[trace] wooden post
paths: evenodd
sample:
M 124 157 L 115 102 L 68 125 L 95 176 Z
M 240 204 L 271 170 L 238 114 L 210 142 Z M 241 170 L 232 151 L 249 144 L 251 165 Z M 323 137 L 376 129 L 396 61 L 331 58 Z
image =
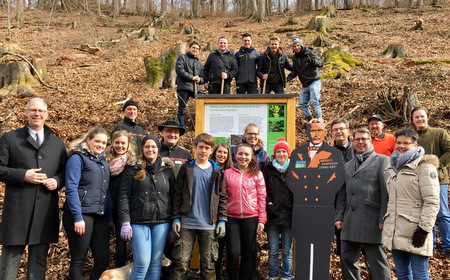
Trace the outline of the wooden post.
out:
M 264 79 L 263 86 L 262 94 L 265 94 L 266 86 L 267 78 L 265 81 Z
M 224 88 L 224 80 L 222 77 L 221 84 L 221 94 L 223 94 Z

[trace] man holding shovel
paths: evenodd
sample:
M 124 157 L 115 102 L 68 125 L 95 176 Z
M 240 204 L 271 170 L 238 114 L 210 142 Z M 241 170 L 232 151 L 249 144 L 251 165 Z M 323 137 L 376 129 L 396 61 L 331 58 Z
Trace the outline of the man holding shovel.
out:
M 200 76 L 203 69 L 203 64 L 199 61 L 198 56 L 200 48 L 200 43 L 196 40 L 192 40 L 189 44 L 189 51 L 185 54 L 178 56 L 176 61 L 175 70 L 177 75 L 176 82 L 177 86 L 178 106 L 178 112 L 177 116 L 181 127 L 185 127 L 185 118 L 186 106 L 189 98 L 195 98 L 195 94 L 199 93 L 201 88 L 197 85 L 204 83 L 204 79 Z
M 238 68 L 237 61 L 234 55 L 233 56 L 228 48 L 228 40 L 224 37 L 220 37 L 218 40 L 218 48 L 208 56 L 207 60 L 203 69 L 202 76 L 205 82 L 205 86 L 208 90 L 210 94 L 229 94 L 230 92 L 231 82 L 232 78 L 236 77 L 238 72 Z

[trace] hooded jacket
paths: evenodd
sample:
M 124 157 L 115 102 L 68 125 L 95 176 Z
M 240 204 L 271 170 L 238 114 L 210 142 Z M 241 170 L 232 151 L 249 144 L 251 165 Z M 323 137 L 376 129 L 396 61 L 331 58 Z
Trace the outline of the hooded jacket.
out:
M 223 54 L 218 48 L 217 50 L 211 53 L 208 57 L 203 70 L 202 75 L 205 83 L 209 82 L 210 83 L 221 83 L 222 79 L 220 74 L 223 72 L 227 73 L 228 77 L 224 82 L 231 84 L 232 78 L 236 77 L 238 73 L 238 69 L 237 62 L 235 56 L 231 54 L 230 50 L 226 50 Z
M 243 173 L 235 167 L 233 166 L 225 170 L 225 188 L 228 196 L 227 205 L 227 216 L 235 218 L 245 218 L 258 217 L 258 222 L 263 224 L 267 222 L 266 205 L 266 190 L 264 178 L 260 170 L 256 176 L 250 176 L 248 172 Z
M 317 54 L 311 49 L 306 47 L 302 47 L 302 50 L 298 52 L 293 54 L 293 70 L 288 76 L 288 81 L 293 80 L 297 75 L 303 87 L 307 87 L 313 82 L 320 79 L 318 68 L 323 67 L 323 62 Z
M 402 166 L 397 174 L 391 165 L 386 169 L 388 174 L 387 188 L 389 197 L 387 212 L 384 217 L 383 238 L 383 245 L 387 250 L 391 250 L 395 249 L 424 256 L 432 256 L 433 252 L 433 235 L 431 232 L 435 223 L 436 217 L 439 210 L 439 183 L 437 177 L 437 168 L 439 164 L 438 158 L 434 155 L 424 155 Z M 423 246 L 419 248 L 412 246 L 412 237 L 414 232 L 418 226 L 429 233 Z
M 278 50 L 278 55 L 277 53 L 278 61 L 278 67 L 279 69 L 283 87 L 283 89 L 286 85 L 286 80 L 285 69 L 287 69 L 291 71 L 294 69 L 292 65 L 289 61 L 288 57 L 281 47 Z M 271 64 L 270 47 L 268 47 L 264 53 L 261 56 L 258 63 L 258 68 L 257 73 L 258 77 L 262 78 L 263 75 L 266 74 L 270 73 Z

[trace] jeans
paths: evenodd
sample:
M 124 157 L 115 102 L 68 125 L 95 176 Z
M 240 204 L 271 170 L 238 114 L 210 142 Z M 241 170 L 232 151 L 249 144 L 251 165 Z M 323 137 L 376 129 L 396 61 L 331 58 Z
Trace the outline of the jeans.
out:
M 17 279 L 18 271 L 21 261 L 22 255 L 25 249 L 26 245 L 3 245 L 2 250 L 0 280 L 13 280 Z M 28 250 L 29 254 L 28 256 L 27 279 L 30 280 L 44 280 L 45 278 L 47 262 L 47 255 L 49 247 L 49 244 L 38 244 L 36 245 L 28 245 Z
M 262 79 L 261 84 L 261 92 L 264 94 L 270 94 L 271 90 L 272 91 L 276 94 L 283 94 L 284 92 L 284 88 L 282 83 L 272 83 L 266 82 L 266 85 L 265 92 L 263 92 L 264 81 Z
M 396 273 L 399 280 L 428 280 L 430 279 L 428 271 L 429 260 L 427 256 L 423 256 L 399 250 L 392 250 L 392 254 L 395 265 Z
M 176 261 L 176 265 L 172 275 L 172 280 L 179 280 L 184 279 L 188 271 L 193 247 L 196 237 L 198 238 L 199 249 L 200 253 L 200 260 L 201 270 L 200 279 L 216 279 L 215 266 L 215 261 L 217 260 L 218 252 L 218 244 L 217 239 L 215 236 L 214 230 L 200 230 L 181 228 L 180 232 L 180 236 L 175 243 L 173 254 L 173 256 Z
M 83 219 L 85 223 L 85 233 L 82 235 L 78 235 L 74 230 L 74 223 L 72 214 L 68 211 L 64 211 L 63 216 L 63 225 L 67 234 L 71 258 L 69 272 L 69 280 L 78 280 L 83 279 L 83 270 L 89 247 L 91 250 L 94 261 L 94 264 L 89 277 L 90 280 L 98 280 L 109 264 L 109 231 L 106 216 L 104 216 L 93 214 L 83 214 Z
M 170 223 L 161 223 L 159 224 L 131 224 L 132 230 L 132 235 L 131 246 L 132 248 L 134 265 L 130 275 L 130 280 L 138 280 L 142 279 L 149 280 L 157 280 L 160 278 L 161 268 L 161 263 L 165 245 L 170 227 Z
M 180 126 L 183 127 L 185 126 L 185 118 L 186 108 L 189 98 L 195 98 L 195 96 L 194 92 L 186 90 L 177 90 L 178 104 L 178 110 L 177 117 L 180 123 Z
M 256 231 L 258 223 L 258 217 L 246 218 L 236 218 L 228 217 L 228 220 L 226 224 L 227 252 L 227 272 L 229 280 L 247 280 L 252 278 L 254 273 L 252 267 L 254 251 L 256 244 Z M 239 256 L 240 258 L 240 267 L 239 264 Z
M 292 234 L 290 226 L 283 226 L 273 225 L 266 228 L 268 243 L 269 250 L 269 254 L 268 267 L 269 277 L 278 277 L 279 259 L 278 257 L 279 253 L 279 236 L 281 233 L 282 259 L 282 266 L 281 277 L 284 278 L 291 279 L 292 269 Z
M 303 113 L 306 118 L 311 117 L 312 114 L 308 106 L 308 103 L 311 103 L 313 109 L 315 114 L 315 118 L 321 118 L 322 116 L 322 112 L 321 107 L 319 103 L 320 99 L 321 81 L 320 79 L 315 81 L 308 86 L 306 87 L 302 87 L 300 94 L 300 98 L 299 105 Z
M 246 94 L 244 93 L 251 94 L 257 94 L 258 92 L 257 85 L 256 81 L 255 83 L 249 83 L 241 84 L 237 84 L 237 94 Z
M 439 227 L 441 240 L 442 244 L 442 251 L 444 252 L 448 249 L 450 249 L 450 213 L 448 201 L 448 184 L 440 185 L 440 207 L 439 211 L 437 215 L 437 223 Z M 436 235 L 436 227 L 434 227 L 433 230 L 434 248 L 436 248 L 436 242 L 437 244 Z

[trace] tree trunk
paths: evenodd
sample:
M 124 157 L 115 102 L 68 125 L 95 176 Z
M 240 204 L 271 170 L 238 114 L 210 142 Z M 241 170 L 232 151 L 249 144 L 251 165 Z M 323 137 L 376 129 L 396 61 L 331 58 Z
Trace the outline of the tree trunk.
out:
M 13 0 L 7 0 L 7 27 L 8 33 L 7 31 L 7 36 L 6 40 L 10 42 L 12 38 L 11 37 L 11 1 Z
M 394 43 L 395 44 L 390 44 L 386 47 L 384 51 L 379 54 L 381 56 L 388 58 L 404 58 L 407 56 L 405 52 L 404 47 L 402 44 Z
M 419 7 L 423 6 L 424 4 L 423 0 L 417 0 L 416 5 Z
M 120 6 L 120 0 L 112 0 L 112 17 L 114 18 L 118 16 L 119 16 Z
M 367 8 L 368 7 L 367 2 L 366 0 L 360 0 L 360 2 L 359 7 L 362 8 Z
M 143 5 L 143 1 L 141 0 L 136 0 L 136 12 L 138 16 L 140 16 L 144 15 Z
M 167 11 L 167 0 L 161 0 L 161 4 L 160 2 L 161 6 L 160 9 L 160 13 L 162 14 Z
M 258 12 L 257 15 L 256 20 L 259 22 L 263 22 L 265 19 L 265 0 L 259 0 Z
M 433 6 L 437 6 L 439 4 L 439 0 L 433 0 L 431 5 Z
M 37 73 L 41 78 L 42 80 L 46 80 L 50 79 L 49 75 L 48 74 L 46 66 L 46 62 L 44 59 L 37 57 L 32 57 L 31 62 L 35 69 L 36 69 Z M 36 75 L 35 71 L 33 70 L 30 72 L 34 75 Z
M 331 31 L 331 25 L 328 17 L 326 16 L 316 16 L 312 18 L 311 18 L 310 22 L 308 26 L 308 29 L 311 30 L 325 34 L 330 31 Z
M 164 68 L 164 72 L 162 84 L 163 88 L 175 88 L 176 86 L 176 75 L 175 68 L 176 58 L 180 55 L 185 53 L 186 45 L 186 43 L 182 43 L 175 45 L 175 48 L 167 48 L 162 56 L 162 61 L 165 66 Z
M 0 89 L 8 91 L 22 85 L 39 85 L 38 81 L 35 79 L 31 73 L 29 63 L 22 61 L 8 61 L 10 62 L 0 64 Z
M 344 9 L 351 9 L 352 7 L 352 0 L 344 0 Z
M 251 4 L 251 12 L 249 18 L 255 18 L 256 20 L 257 16 L 258 10 L 257 0 L 250 0 Z
M 17 0 L 17 8 L 16 21 L 21 22 L 23 18 L 24 8 L 24 0 Z

